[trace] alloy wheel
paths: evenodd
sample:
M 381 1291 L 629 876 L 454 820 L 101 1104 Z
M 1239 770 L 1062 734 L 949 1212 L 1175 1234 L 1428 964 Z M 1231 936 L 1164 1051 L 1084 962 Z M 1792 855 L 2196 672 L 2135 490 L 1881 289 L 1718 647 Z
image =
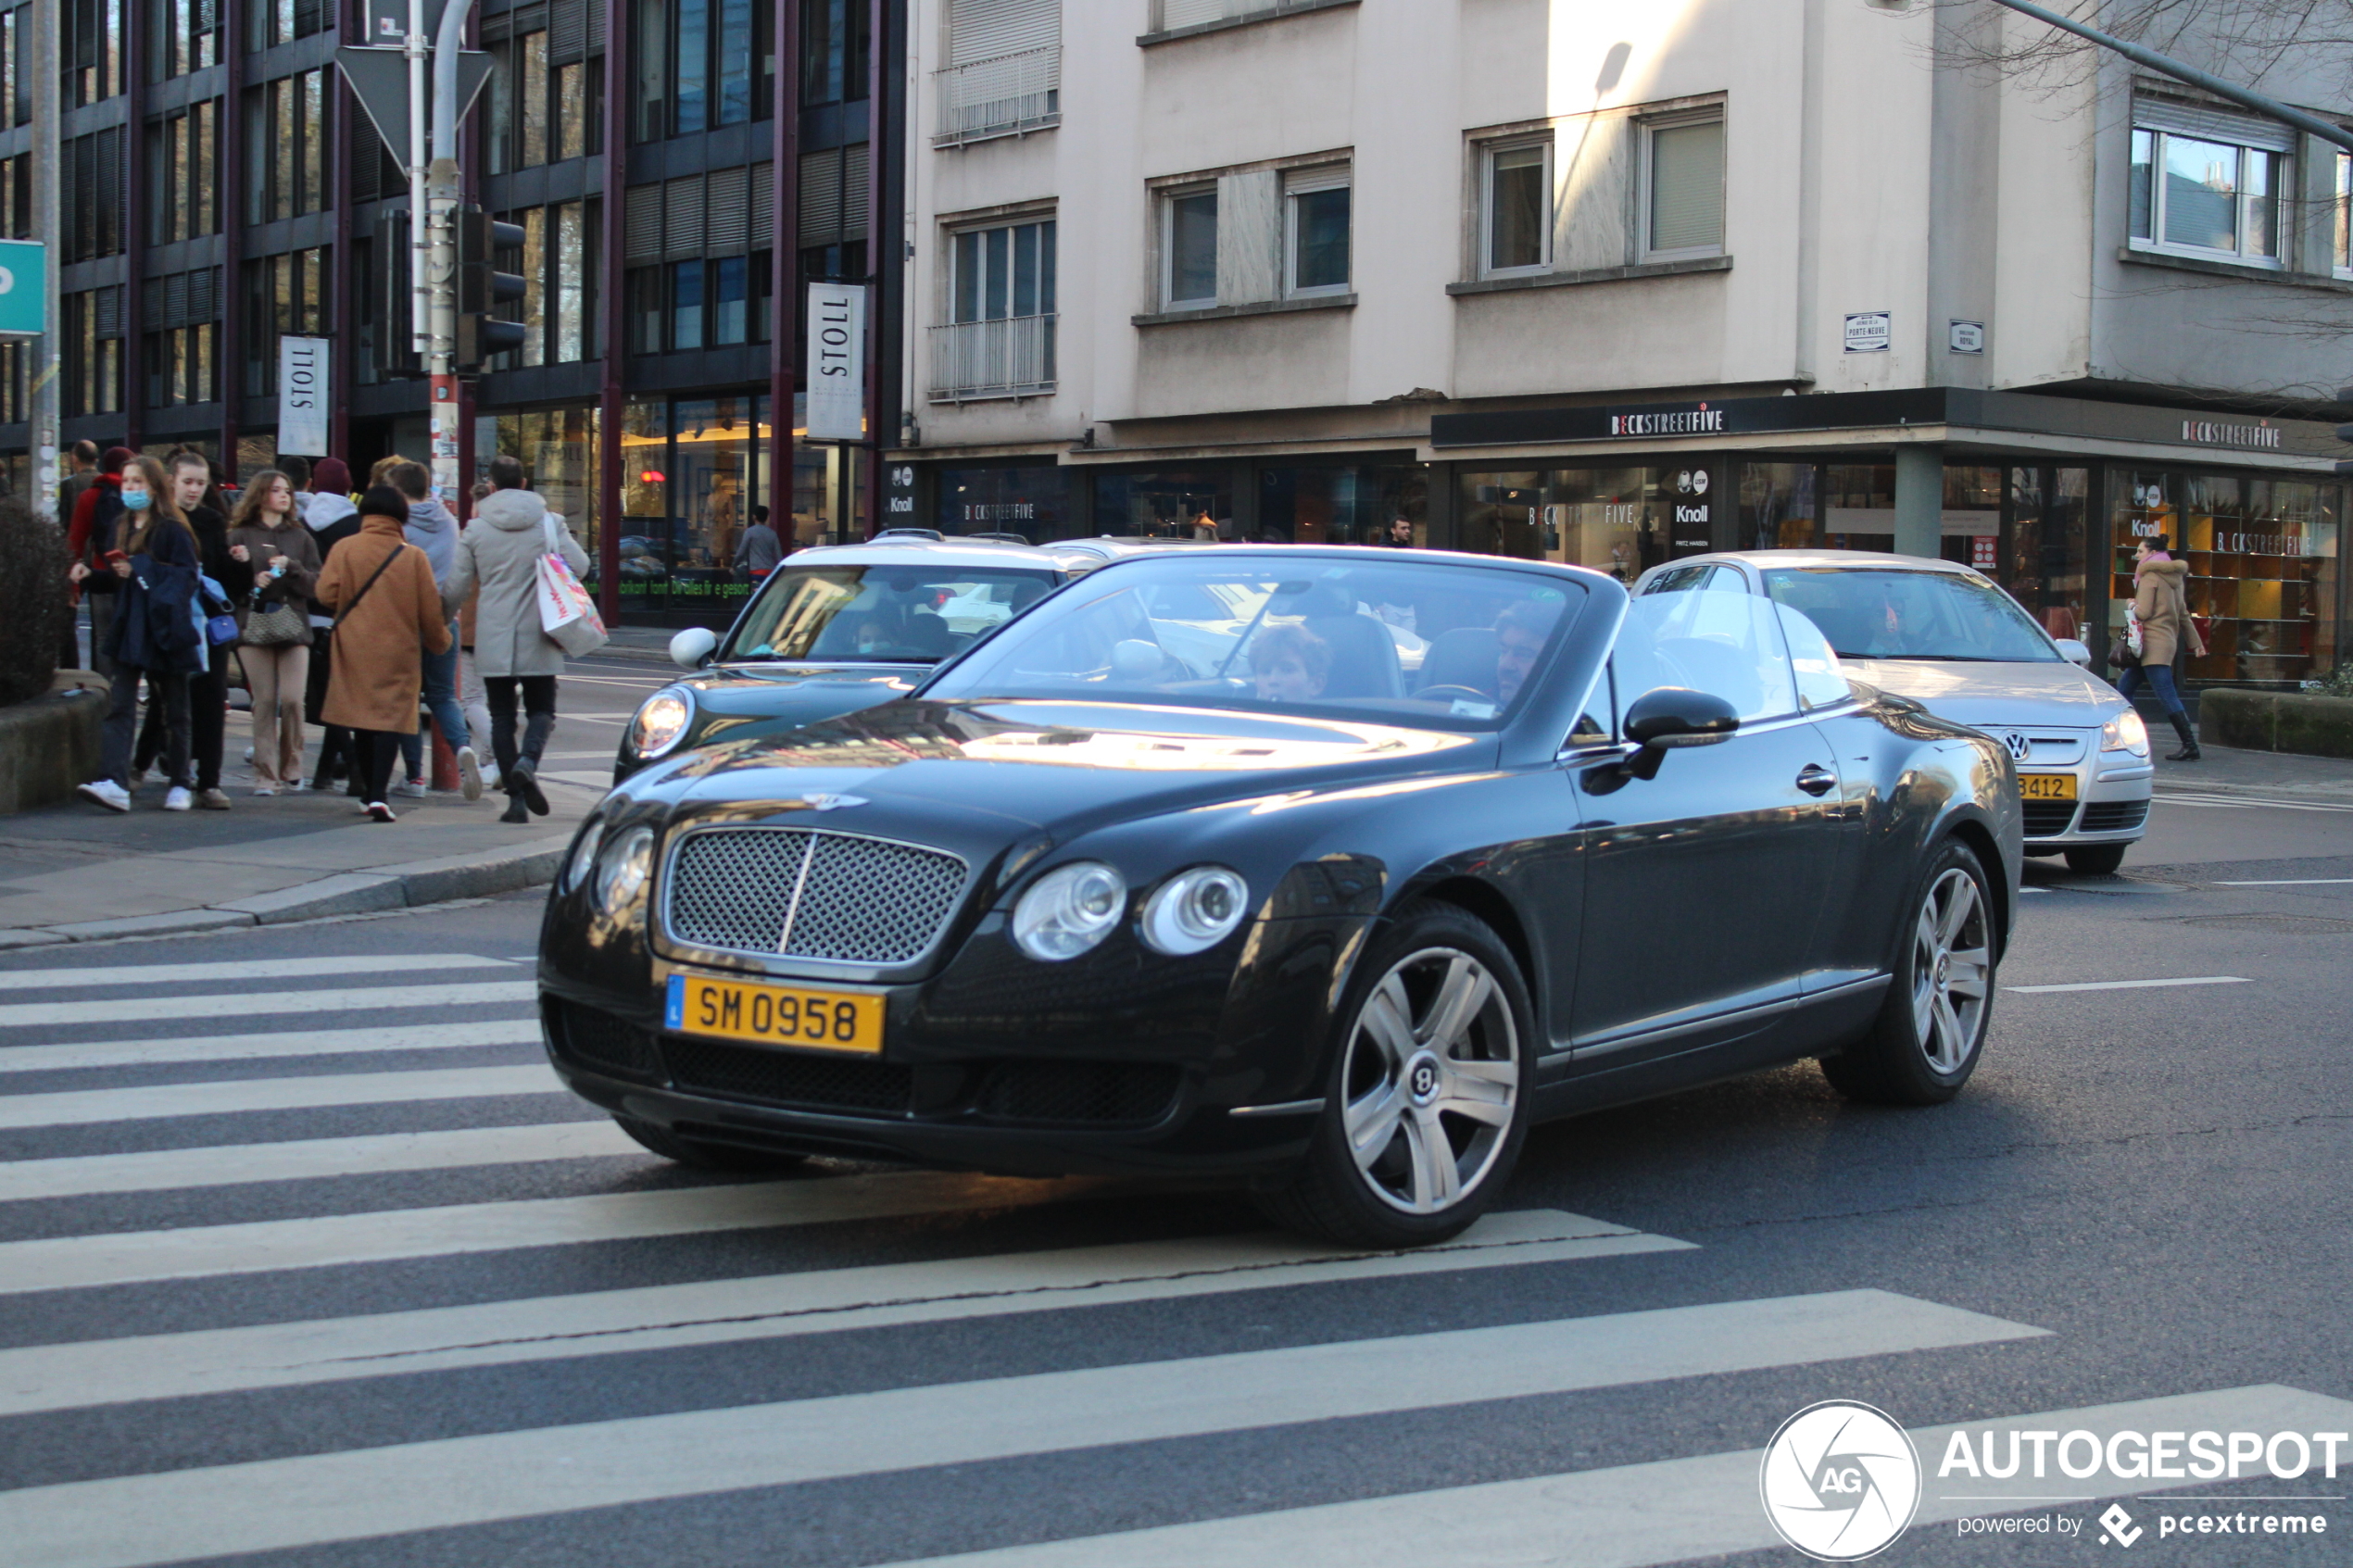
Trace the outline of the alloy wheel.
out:
M 1478 959 L 1454 947 L 1432 947 L 1394 963 L 1370 993 L 1354 1021 L 1342 1075 L 1342 1126 L 1352 1158 L 1370 1191 L 1391 1208 L 1412 1214 L 1438 1214 L 1458 1204 L 1486 1178 L 1511 1132 L 1520 1085 L 1520 1047 L 1511 1007 L 1494 977 Z
M 1947 868 L 1932 884 L 1919 909 L 1914 934 L 1911 1001 L 1916 1038 L 1931 1067 L 1940 1074 L 1951 1076 L 1967 1063 L 1981 1033 L 1989 998 L 1992 960 L 1984 900 L 1976 881 L 1961 869 Z

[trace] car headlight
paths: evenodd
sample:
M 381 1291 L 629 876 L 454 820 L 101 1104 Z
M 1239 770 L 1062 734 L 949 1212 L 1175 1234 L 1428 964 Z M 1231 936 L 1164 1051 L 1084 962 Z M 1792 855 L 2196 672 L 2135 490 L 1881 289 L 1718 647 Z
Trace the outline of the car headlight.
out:
M 2151 750 L 2146 724 L 2137 712 L 2129 709 L 2106 722 L 2103 728 L 2101 748 L 2104 752 L 2121 750 L 2145 757 Z
M 654 836 L 651 828 L 639 825 L 607 840 L 596 857 L 595 902 L 600 912 L 613 913 L 636 897 L 649 881 Z
M 655 695 L 639 708 L 628 731 L 632 746 L 641 758 L 656 758 L 674 746 L 686 732 L 693 716 L 692 701 L 684 690 L 673 686 Z
M 1041 877 L 1017 902 L 1013 916 L 1013 937 L 1026 954 L 1042 961 L 1062 961 L 1079 956 L 1101 943 L 1119 922 L 1126 904 L 1126 887 L 1117 872 L 1101 862 L 1083 861 L 1062 866 Z
M 1141 927 L 1145 941 L 1156 950 L 1175 957 L 1202 952 L 1221 941 L 1239 924 L 1248 910 L 1248 884 L 1239 873 L 1220 866 L 1204 866 L 1189 869 L 1171 878 L 1151 896 L 1142 911 Z
M 604 828 L 603 818 L 596 818 L 585 826 L 567 863 L 564 878 L 565 890 L 575 892 L 586 885 L 594 868 Z

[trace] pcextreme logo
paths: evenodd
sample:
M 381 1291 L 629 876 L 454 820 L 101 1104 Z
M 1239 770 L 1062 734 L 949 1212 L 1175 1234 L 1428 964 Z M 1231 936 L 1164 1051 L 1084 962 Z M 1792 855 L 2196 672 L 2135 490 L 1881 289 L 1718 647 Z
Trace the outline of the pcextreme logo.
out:
M 1905 1428 L 1876 1408 L 1855 1401 L 1828 1400 L 1805 1408 L 1783 1423 L 1766 1448 L 1760 1469 L 1760 1492 L 1765 1512 L 1779 1534 L 1794 1549 L 1820 1562 L 1852 1562 L 1874 1555 L 1896 1539 L 1911 1523 L 1920 1499 L 1922 1465 Z

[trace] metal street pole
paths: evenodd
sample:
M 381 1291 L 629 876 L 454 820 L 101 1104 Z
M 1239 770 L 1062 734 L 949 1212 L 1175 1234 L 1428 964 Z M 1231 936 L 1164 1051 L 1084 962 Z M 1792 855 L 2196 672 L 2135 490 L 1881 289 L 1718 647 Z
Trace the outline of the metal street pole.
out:
M 427 227 L 427 152 L 430 42 L 424 32 L 424 0 L 409 0 L 409 24 L 402 42 L 407 69 L 409 102 L 409 146 L 405 149 L 409 192 L 409 245 L 411 278 L 411 349 L 421 357 L 430 352 L 430 260 Z
M 1997 4 L 2117 53 L 2133 61 L 2284 122 L 2339 147 L 2353 152 L 2353 132 L 2152 50 L 2097 30 L 2028 0 L 1992 0 Z
M 430 299 L 428 368 L 430 373 L 432 477 L 442 501 L 455 507 L 461 488 L 459 423 L 461 412 L 455 360 L 458 322 L 458 276 L 457 214 L 461 199 L 457 129 L 459 109 L 459 68 L 464 32 L 472 0 L 447 0 L 433 60 L 432 159 L 428 172 L 430 220 Z
M 36 514 L 54 518 L 62 474 L 59 470 L 62 339 L 60 317 L 63 245 L 56 246 L 45 272 L 43 335 L 25 345 L 34 360 L 29 370 Z M 61 202 L 57 174 L 60 151 L 60 113 L 54 90 L 33 94 L 33 232 L 52 237 L 60 235 Z M 57 43 L 60 33 L 59 0 L 34 0 L 32 60 L 19 62 L 19 70 L 53 89 L 60 79 Z

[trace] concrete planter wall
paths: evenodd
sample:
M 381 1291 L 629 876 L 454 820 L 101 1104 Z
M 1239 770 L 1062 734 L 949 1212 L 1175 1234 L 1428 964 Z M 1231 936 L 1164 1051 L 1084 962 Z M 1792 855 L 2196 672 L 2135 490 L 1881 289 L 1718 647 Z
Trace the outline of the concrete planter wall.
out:
M 79 783 L 96 777 L 99 766 L 102 725 L 108 699 L 103 692 L 84 689 L 53 692 L 33 701 L 0 709 L 0 816 L 69 799 Z
M 2217 745 L 2250 749 L 2353 759 L 2353 698 L 2209 687 L 2203 692 L 2199 716 L 2200 736 Z

